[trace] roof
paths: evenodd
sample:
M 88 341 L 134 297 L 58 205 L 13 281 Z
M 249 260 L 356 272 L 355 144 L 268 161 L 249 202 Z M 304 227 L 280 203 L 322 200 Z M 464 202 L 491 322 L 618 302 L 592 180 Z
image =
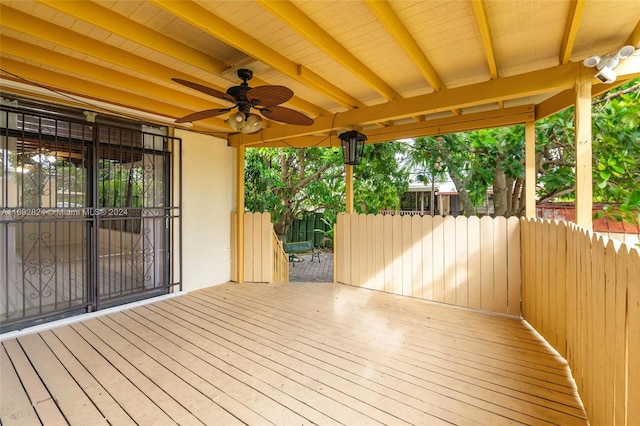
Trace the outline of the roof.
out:
M 633 216 L 626 217 L 626 220 L 620 221 L 606 215 L 604 215 L 593 220 L 593 230 L 597 232 L 625 234 L 633 234 L 640 235 L 640 223 L 633 222 Z M 538 218 L 553 220 L 564 220 L 576 223 L 576 206 L 572 203 L 544 203 L 536 206 L 536 213 Z M 603 213 L 603 204 L 595 204 L 592 210 L 594 215 Z
M 580 61 L 592 55 L 618 51 L 623 45 L 640 45 L 640 3 L 636 0 L 540 0 L 318 1 L 112 1 L 4 0 L 0 1 L 1 91 L 65 103 L 93 110 L 106 109 L 157 123 L 172 124 L 175 118 L 205 109 L 230 107 L 228 103 L 171 81 L 178 77 L 223 91 L 240 82 L 235 72 L 242 67 L 254 70 L 252 86 L 281 85 L 292 89 L 296 95 L 283 106 L 302 112 L 316 121 L 312 126 L 287 125 L 268 120 L 265 129 L 253 135 L 234 134 L 224 121 L 225 115 L 194 122 L 191 129 L 227 137 L 232 144 L 311 146 L 335 144 L 335 135 L 345 130 L 359 129 L 373 142 L 520 123 L 542 117 L 570 106 L 575 98 L 573 87 L 581 74 L 592 78 L 595 94 L 612 87 L 593 79 L 594 70 L 585 68 Z M 637 52 L 618 66 L 616 85 L 640 75 L 640 56 Z

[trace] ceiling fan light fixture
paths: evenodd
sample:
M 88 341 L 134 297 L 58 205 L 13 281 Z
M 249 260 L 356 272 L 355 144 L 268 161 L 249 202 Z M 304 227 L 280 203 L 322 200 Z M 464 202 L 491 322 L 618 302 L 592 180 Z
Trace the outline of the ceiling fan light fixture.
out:
M 263 124 L 263 120 L 258 115 L 254 114 L 248 114 L 244 123 L 241 129 L 241 133 L 253 133 L 258 131 L 262 128 Z
M 237 131 L 239 131 L 243 128 L 245 121 L 246 118 L 244 113 L 240 111 L 237 112 L 230 115 L 226 122 L 231 128 Z
M 294 94 L 292 90 L 284 86 L 272 85 L 259 86 L 252 89 L 247 82 L 253 78 L 253 70 L 242 68 L 237 70 L 237 75 L 242 80 L 242 84 L 228 88 L 225 92 L 193 82 L 177 78 L 171 78 L 175 82 L 223 100 L 234 103 L 231 108 L 217 108 L 200 111 L 175 119 L 177 123 L 191 122 L 217 116 L 228 112 L 234 108 L 238 108 L 238 112 L 231 114 L 225 121 L 233 130 L 245 133 L 253 133 L 259 131 L 263 126 L 262 118 L 250 112 L 252 108 L 256 109 L 265 117 L 271 120 L 288 124 L 310 126 L 314 120 L 300 112 L 280 105 L 290 100 Z

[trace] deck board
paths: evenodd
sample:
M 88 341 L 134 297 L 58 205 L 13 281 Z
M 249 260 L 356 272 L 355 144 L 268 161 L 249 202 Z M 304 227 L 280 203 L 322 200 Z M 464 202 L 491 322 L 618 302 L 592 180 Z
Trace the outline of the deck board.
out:
M 167 300 L 2 342 L 2 425 L 33 423 L 97 424 L 106 421 L 112 424 L 238 424 L 265 425 L 314 424 L 473 425 L 542 424 L 587 425 L 585 415 L 564 361 L 521 319 L 469 310 L 358 288 L 327 283 L 295 283 L 287 284 L 225 284 Z
M 1 369 L 0 374 L 0 405 L 2 413 L 0 417 L 4 423 L 10 422 L 15 425 L 33 425 L 38 423 L 38 416 L 26 393 L 23 390 L 19 377 L 3 345 L 0 352 L 0 365 Z
M 432 371 L 444 370 L 457 380 L 464 380 L 476 383 L 480 386 L 495 388 L 499 386 L 504 386 L 522 393 L 519 397 L 527 400 L 534 401 L 543 405 L 556 406 L 556 401 L 576 407 L 574 395 L 565 393 L 569 389 L 552 386 L 552 389 L 544 389 L 543 385 L 547 384 L 538 380 L 537 386 L 531 386 L 533 381 L 522 382 L 506 375 L 496 374 L 506 370 L 493 371 L 488 373 L 479 368 L 484 365 L 478 362 L 474 368 L 450 361 L 450 357 L 444 358 L 436 355 L 430 355 L 428 368 L 434 369 Z M 306 345 L 300 346 L 295 350 L 310 349 L 309 356 L 317 356 L 318 351 L 326 350 L 332 339 L 317 340 L 308 340 L 300 333 L 299 338 L 305 338 Z M 407 362 L 418 362 L 428 348 L 424 345 L 415 349 L 408 348 L 407 354 L 412 354 L 415 359 L 407 357 Z M 281 326 L 281 330 L 288 335 L 296 335 L 302 327 L 299 322 L 289 327 Z M 328 366 L 340 361 L 340 356 L 344 356 L 344 353 L 333 352 L 337 359 L 328 362 Z M 243 304 L 242 315 L 246 315 L 248 304 Z M 578 408 L 572 412 L 578 414 L 582 411 Z M 317 337 L 320 333 L 312 333 Z M 532 396 L 522 392 L 530 392 Z M 548 401 L 549 397 L 555 400 Z M 356 343 L 352 341 L 352 345 Z

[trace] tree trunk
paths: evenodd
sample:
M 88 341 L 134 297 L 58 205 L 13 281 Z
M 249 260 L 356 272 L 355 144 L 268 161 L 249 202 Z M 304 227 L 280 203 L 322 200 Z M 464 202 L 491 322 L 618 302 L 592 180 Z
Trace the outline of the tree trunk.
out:
M 467 185 L 469 178 L 465 179 L 467 182 L 466 182 L 459 176 L 455 173 L 451 172 L 449 174 L 456 188 L 458 195 L 463 206 L 463 213 L 466 217 L 476 213 L 475 208 L 472 202 L 466 189 L 466 183 Z
M 523 178 L 517 178 L 513 186 L 513 189 L 511 197 L 511 205 L 510 209 L 516 214 L 520 216 L 522 211 L 522 207 L 524 203 L 523 184 Z
M 497 216 L 505 216 L 507 212 L 509 203 L 508 202 L 507 195 L 506 178 L 504 172 L 499 168 L 497 168 L 493 182 L 493 193 L 494 215 Z

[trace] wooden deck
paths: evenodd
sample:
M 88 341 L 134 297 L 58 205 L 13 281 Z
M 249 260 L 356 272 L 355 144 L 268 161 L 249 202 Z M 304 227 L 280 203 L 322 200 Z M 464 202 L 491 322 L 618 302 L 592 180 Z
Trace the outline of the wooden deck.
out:
M 364 289 L 327 283 L 293 283 L 284 285 L 226 284 L 167 300 L 2 342 L 0 406 L 1 424 L 156 425 L 166 424 L 249 425 L 369 424 L 420 425 L 588 424 L 565 362 L 520 319 L 482 313 Z

